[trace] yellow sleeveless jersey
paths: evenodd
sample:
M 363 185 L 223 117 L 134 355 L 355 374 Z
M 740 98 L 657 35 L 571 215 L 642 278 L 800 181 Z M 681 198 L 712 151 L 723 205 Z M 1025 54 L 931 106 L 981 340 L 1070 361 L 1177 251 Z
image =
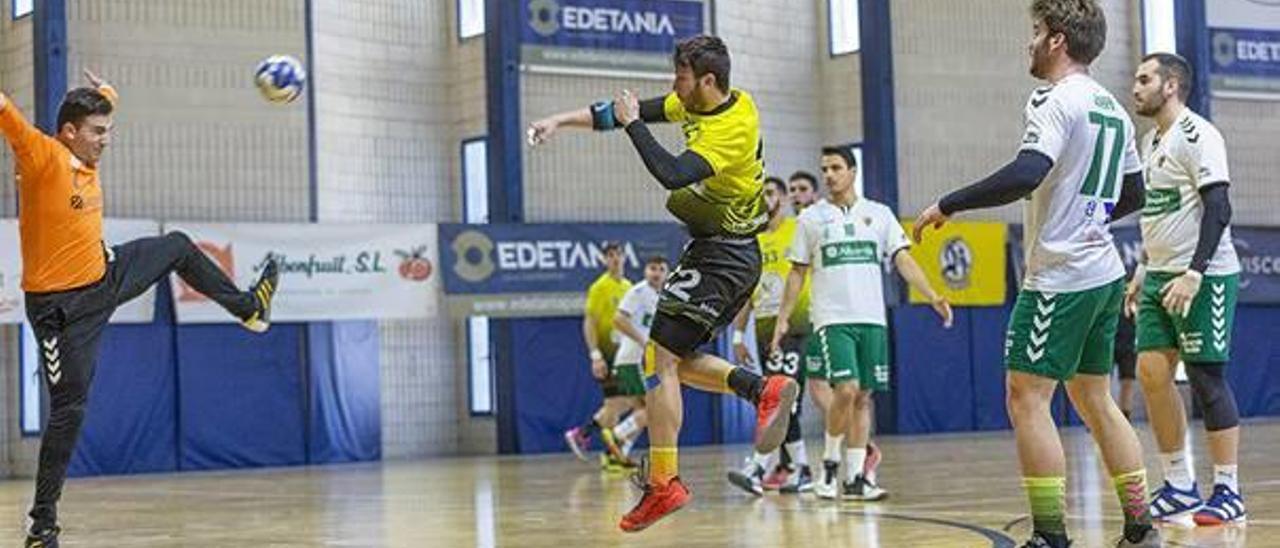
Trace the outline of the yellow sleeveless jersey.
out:
M 614 336 L 613 320 L 621 300 L 627 291 L 632 286 L 631 282 L 623 278 L 616 279 L 605 272 L 593 282 L 587 293 L 585 313 L 595 327 L 597 338 L 597 346 L 605 355 L 611 364 L 618 347 L 618 342 Z
M 759 233 L 757 237 L 760 247 L 762 259 L 762 273 L 760 281 L 753 295 L 753 308 L 756 315 L 757 331 L 767 330 L 771 337 L 774 322 L 780 309 L 786 281 L 791 269 L 791 263 L 787 258 L 798 224 L 795 218 L 789 217 L 783 219 L 776 230 Z M 790 332 L 797 335 L 807 333 L 809 329 L 810 278 L 806 276 L 800 295 L 790 317 Z
M 702 157 L 712 168 L 714 176 L 672 192 L 667 201 L 667 209 L 687 226 L 694 237 L 718 236 L 747 237 L 756 234 L 767 224 L 768 216 L 763 196 L 763 147 L 756 104 L 747 92 L 735 88 L 730 90 L 730 99 L 710 113 L 688 112 L 674 93 L 667 95 L 664 102 L 665 117 L 670 121 L 681 123 L 687 148 Z

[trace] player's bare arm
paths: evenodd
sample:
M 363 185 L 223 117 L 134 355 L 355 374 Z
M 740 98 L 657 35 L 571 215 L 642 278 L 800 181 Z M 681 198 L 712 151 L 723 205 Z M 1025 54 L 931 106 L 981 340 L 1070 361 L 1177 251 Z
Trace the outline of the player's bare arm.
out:
M 953 322 L 953 312 L 950 304 L 946 298 L 936 292 L 929 282 L 923 270 L 905 248 L 895 253 L 893 259 L 894 264 L 900 276 L 913 288 L 923 294 L 943 322 L 944 327 L 949 329 Z
M 642 346 L 647 343 L 648 337 L 635 328 L 629 313 L 620 309 L 615 315 L 612 321 L 614 328 L 625 336 Z
M 781 340 L 790 329 L 789 320 L 799 298 L 804 283 L 805 277 L 808 273 L 809 265 L 793 262 L 784 287 L 784 291 L 772 338 L 768 348 L 771 353 L 781 351 Z

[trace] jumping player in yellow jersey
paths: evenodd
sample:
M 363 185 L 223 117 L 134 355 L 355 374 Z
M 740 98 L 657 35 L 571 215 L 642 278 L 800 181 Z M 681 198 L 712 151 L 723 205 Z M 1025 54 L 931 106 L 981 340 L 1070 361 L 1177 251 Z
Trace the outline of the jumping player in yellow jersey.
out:
M 681 382 L 708 391 L 737 394 L 757 406 L 756 452 L 769 453 L 780 445 L 789 425 L 789 412 L 800 390 L 795 381 L 782 376 L 763 377 L 697 349 L 731 321 L 750 297 L 761 274 L 760 250 L 754 236 L 765 227 L 768 218 L 763 196 L 763 151 L 757 107 L 748 92 L 730 87 L 730 54 L 721 39 L 711 36 L 696 36 L 680 42 L 675 48 L 673 92 L 663 97 L 640 101 L 627 90 L 612 100 L 535 121 L 529 129 L 530 145 L 542 144 L 562 126 L 607 130 L 623 128 L 649 171 L 670 193 L 666 207 L 688 227 L 692 237 L 662 291 L 650 338 L 656 343 L 655 376 L 646 380 L 650 451 L 648 479 L 640 503 L 619 522 L 623 531 L 639 531 L 686 505 L 692 495 L 678 477 L 677 442 L 683 415 Z M 653 122 L 680 122 L 688 149 L 676 156 L 665 150 L 646 127 Z
M 563 433 L 566 443 L 578 458 L 585 461 L 591 436 L 598 431 L 607 448 L 610 444 L 608 437 L 611 429 L 618 424 L 619 418 L 629 410 L 637 409 L 640 416 L 635 418 L 643 423 L 643 391 L 629 393 L 622 390 L 613 372 L 619 340 L 614 330 L 613 320 L 623 297 L 633 284 L 624 277 L 622 246 L 616 242 L 607 242 L 603 249 L 606 269 L 588 289 L 582 327 L 584 340 L 588 352 L 592 375 L 601 386 L 604 401 L 588 422 Z M 602 461 L 605 467 L 615 464 L 607 453 Z

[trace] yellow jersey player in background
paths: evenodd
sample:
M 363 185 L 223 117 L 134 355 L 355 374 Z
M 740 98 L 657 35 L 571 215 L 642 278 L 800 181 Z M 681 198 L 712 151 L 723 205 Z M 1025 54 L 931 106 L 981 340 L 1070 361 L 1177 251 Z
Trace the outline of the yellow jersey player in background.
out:
M 763 195 L 763 147 L 756 104 L 746 91 L 730 87 L 730 57 L 726 45 L 716 36 L 697 36 L 678 42 L 673 57 L 675 75 L 672 94 L 642 102 L 626 89 L 612 100 L 535 121 L 528 130 L 531 146 L 544 142 L 561 126 L 606 130 L 623 128 L 649 171 L 669 193 L 667 208 L 688 227 L 692 237 L 662 291 L 650 338 L 656 343 L 655 376 L 646 380 L 650 446 L 648 479 L 640 502 L 620 521 L 620 529 L 637 532 L 684 506 L 692 496 L 678 476 L 677 443 L 683 415 L 681 382 L 706 391 L 737 394 L 757 406 L 756 452 L 769 453 L 781 444 L 799 388 L 796 382 L 780 375 L 766 378 L 697 349 L 731 321 L 751 296 L 761 273 L 760 249 L 754 237 L 769 221 Z M 680 123 L 687 149 L 677 156 L 670 153 L 651 135 L 647 124 L 654 122 Z
M 619 346 L 619 338 L 615 332 L 613 320 L 623 297 L 633 285 L 625 278 L 623 250 L 619 242 L 607 242 L 603 249 L 606 269 L 588 289 L 582 327 L 584 341 L 588 350 L 592 376 L 598 381 L 603 393 L 603 402 L 588 422 L 563 433 L 566 443 L 579 459 L 586 461 L 591 437 L 598 432 L 607 448 L 610 444 L 608 438 L 622 415 L 636 409 L 641 415 L 637 420 L 643 421 L 643 394 L 628 394 L 623 392 L 613 373 L 614 359 Z M 611 452 L 602 454 L 602 466 L 608 468 L 625 464 L 615 460 Z
M 803 362 L 806 339 L 810 331 L 808 317 L 808 285 L 807 280 L 789 322 L 791 327 L 778 353 L 769 352 L 768 345 L 772 338 L 781 303 L 784 284 L 791 267 L 786 255 L 796 229 L 796 219 L 785 214 L 784 203 L 788 196 L 787 186 L 780 178 L 768 177 L 765 182 L 765 200 L 770 214 L 766 230 L 757 236 L 762 256 L 762 275 L 751 300 L 742 309 L 735 320 L 732 341 L 737 364 L 753 365 L 753 358 L 745 342 L 745 331 L 753 311 L 755 315 L 755 342 L 762 371 L 766 376 L 783 375 L 796 381 L 800 388 L 799 402 L 803 396 Z M 766 455 L 757 453 L 748 458 L 743 470 L 731 470 L 727 476 L 730 483 L 756 496 L 761 496 L 765 490 L 782 490 L 789 493 L 807 491 L 812 485 L 812 478 L 799 421 L 801 406 L 798 402 L 790 411 L 791 418 L 784 445 L 778 451 Z

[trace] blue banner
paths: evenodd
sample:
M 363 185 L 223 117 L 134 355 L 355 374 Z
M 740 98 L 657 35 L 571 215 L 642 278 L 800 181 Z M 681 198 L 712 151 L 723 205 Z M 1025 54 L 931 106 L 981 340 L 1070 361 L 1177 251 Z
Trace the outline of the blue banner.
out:
M 554 315 L 579 310 L 587 288 L 605 269 L 603 248 L 607 242 L 616 241 L 622 246 L 627 279 L 641 279 L 644 262 L 652 255 L 663 255 L 673 266 L 688 237 L 683 227 L 675 223 L 567 223 L 563 224 L 442 224 L 439 228 L 443 283 L 455 315 L 525 316 Z
M 703 4 L 699 1 L 677 0 L 525 0 L 522 4 L 524 19 L 528 23 L 523 27 L 522 42 L 528 44 L 581 48 L 643 51 L 670 54 L 677 39 L 703 33 Z
M 531 65 L 610 70 L 649 71 L 671 71 L 670 57 L 676 41 L 705 32 L 705 4 L 700 0 L 522 0 L 521 5 L 523 25 L 521 35 L 523 62 Z
M 1210 28 L 1210 37 L 1212 50 L 1210 72 L 1210 80 L 1215 91 L 1222 91 L 1272 95 L 1280 93 L 1280 30 L 1229 28 Z
M 1280 77 L 1280 30 L 1225 28 L 1210 28 L 1213 53 L 1213 62 L 1211 68 L 1213 73 L 1250 76 Z
M 1280 228 L 1232 226 L 1231 230 L 1234 244 L 1241 263 L 1241 272 L 1238 302 L 1242 304 L 1280 304 Z M 1131 273 L 1141 255 L 1141 236 L 1139 228 L 1135 225 L 1112 227 L 1112 233 L 1127 270 Z M 1009 235 L 1011 264 L 1016 280 L 1020 280 L 1024 266 L 1024 256 L 1022 246 L 1022 225 L 1010 225 Z

